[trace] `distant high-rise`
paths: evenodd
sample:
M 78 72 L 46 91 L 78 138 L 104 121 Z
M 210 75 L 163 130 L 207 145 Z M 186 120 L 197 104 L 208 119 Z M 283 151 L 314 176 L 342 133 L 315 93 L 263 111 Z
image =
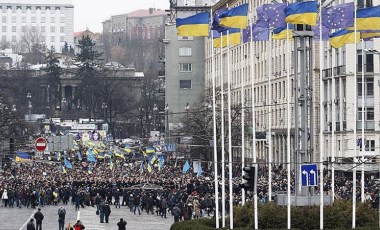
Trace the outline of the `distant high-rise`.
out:
M 50 49 L 54 48 L 56 52 L 61 52 L 66 41 L 70 47 L 74 45 L 74 6 L 71 0 L 0 0 L 0 21 L 1 25 L 0 32 L 0 41 L 3 48 L 12 48 L 17 52 L 27 52 L 31 49 L 30 44 L 46 45 L 46 48 Z

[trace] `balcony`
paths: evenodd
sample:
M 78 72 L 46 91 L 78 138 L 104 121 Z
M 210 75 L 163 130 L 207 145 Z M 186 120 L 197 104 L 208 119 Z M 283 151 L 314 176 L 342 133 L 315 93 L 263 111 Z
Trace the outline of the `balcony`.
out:
M 374 71 L 374 64 L 365 64 L 364 67 L 364 73 L 373 73 Z M 357 65 L 357 73 L 362 73 L 363 69 L 363 65 L 359 64 L 361 65 Z
M 328 78 L 332 77 L 332 69 L 330 68 L 326 69 L 325 68 L 322 72 L 322 77 L 324 78 Z
M 345 75 L 346 73 L 346 67 L 345 65 L 341 65 L 341 66 L 334 67 L 333 72 L 334 72 L 334 76 L 338 76 Z

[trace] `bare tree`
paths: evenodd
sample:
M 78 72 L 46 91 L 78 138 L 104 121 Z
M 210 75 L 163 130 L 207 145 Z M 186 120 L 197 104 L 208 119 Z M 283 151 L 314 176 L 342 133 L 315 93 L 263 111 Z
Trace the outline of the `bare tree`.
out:
M 11 43 L 4 38 L 0 41 L 0 50 L 3 50 L 11 48 Z
M 41 63 L 43 63 L 45 59 L 46 46 L 45 43 L 43 36 L 38 27 L 34 26 L 30 27 L 28 27 L 22 32 L 21 41 L 20 39 L 21 47 L 21 52 L 26 54 L 26 62 L 34 64 Z

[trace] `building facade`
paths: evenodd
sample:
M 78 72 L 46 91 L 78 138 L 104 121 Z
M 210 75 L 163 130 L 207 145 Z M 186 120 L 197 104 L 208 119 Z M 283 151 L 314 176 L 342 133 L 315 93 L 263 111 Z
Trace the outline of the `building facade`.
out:
M 313 116 L 308 118 L 310 133 L 313 141 L 307 151 L 313 162 L 319 162 L 319 154 L 322 154 L 325 161 L 342 162 L 346 160 L 352 161 L 353 157 L 362 156 L 371 160 L 377 157 L 380 145 L 380 106 L 378 102 L 380 98 L 379 89 L 380 43 L 376 39 L 362 42 L 357 45 L 357 59 L 354 45 L 350 44 L 338 49 L 332 48 L 326 40 L 320 48 L 318 39 L 306 47 L 312 50 L 312 59 L 308 68 L 312 68 L 310 72 L 313 79 L 309 93 L 311 98 L 309 103 L 313 109 Z M 206 87 L 212 87 L 212 52 L 214 52 L 216 87 L 220 89 L 221 84 L 227 84 L 227 62 L 230 62 L 232 105 L 241 104 L 241 97 L 243 92 L 245 98 L 246 116 L 246 138 L 250 138 L 252 125 L 256 128 L 256 141 L 255 145 L 258 161 L 269 162 L 279 165 L 286 162 L 287 147 L 291 150 L 292 161 L 296 160 L 297 144 L 295 138 L 295 123 L 300 124 L 299 116 L 295 115 L 295 105 L 299 105 L 301 99 L 297 97 L 296 91 L 300 92 L 301 85 L 294 80 L 294 42 L 290 41 L 290 52 L 287 56 L 286 40 L 275 40 L 242 44 L 222 49 L 213 49 L 211 40 L 207 39 L 205 55 L 206 59 L 205 73 Z M 256 8 L 268 1 L 232 0 L 224 0 L 218 2 L 212 9 L 216 10 L 227 6 L 231 7 L 245 3 L 250 3 L 249 18 L 256 20 Z M 291 105 L 291 143 L 287 143 L 287 102 L 289 98 Z M 251 94 L 253 89 L 255 97 L 255 125 L 251 120 L 250 116 Z M 358 8 L 379 5 L 380 1 L 358 1 Z M 247 141 L 250 150 L 245 152 L 247 157 L 252 158 L 252 141 Z M 288 62 L 290 62 L 290 85 L 287 81 Z M 320 142 L 320 129 L 323 130 L 323 143 Z M 241 154 L 237 149 L 233 155 L 238 158 Z M 345 1 L 335 1 L 333 5 L 341 4 Z M 323 86 L 318 82 L 322 76 Z M 318 147 L 322 144 L 323 148 L 322 153 Z M 320 89 L 324 93 L 321 99 L 320 95 Z M 288 88 L 292 90 L 288 98 Z M 320 61 L 320 49 L 322 49 L 322 56 Z M 254 89 L 251 88 L 252 81 L 254 81 Z M 229 51 L 230 60 L 226 59 Z M 321 108 L 324 116 L 320 117 Z M 298 65 L 297 72 L 302 71 Z M 251 47 L 254 55 L 251 55 Z
M 56 52 L 61 52 L 65 42 L 72 46 L 74 45 L 74 40 L 73 36 L 74 32 L 74 5 L 72 4 L 72 0 L 61 0 L 57 1 L 49 0 L 30 1 L 12 0 L 5 1 L 0 1 L 0 14 L 1 24 L 0 37 L 2 42 L 10 45 L 19 52 L 28 52 L 27 42 L 43 44 L 49 49 L 54 48 Z

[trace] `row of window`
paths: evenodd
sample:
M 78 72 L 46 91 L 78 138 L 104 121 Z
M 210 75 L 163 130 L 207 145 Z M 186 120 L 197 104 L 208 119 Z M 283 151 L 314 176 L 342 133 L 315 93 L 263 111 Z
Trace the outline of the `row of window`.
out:
M 58 41 L 58 37 L 54 36 L 51 36 L 50 38 L 50 42 L 54 42 Z M 17 36 L 13 35 L 11 39 L 11 42 L 17 42 Z M 60 36 L 59 38 L 59 42 L 65 42 L 65 36 Z M 42 42 L 46 42 L 46 36 L 42 36 L 40 37 L 41 41 Z M 2 35 L 2 41 L 7 41 L 7 37 L 6 35 Z
M 30 16 L 30 22 L 33 23 L 37 23 L 37 20 L 39 24 L 40 23 L 45 23 L 47 22 L 47 18 L 45 17 L 38 18 L 41 20 L 39 20 L 38 21 L 36 16 L 32 16 L 31 18 Z M 50 17 L 50 23 L 65 23 L 65 17 L 60 17 L 58 22 L 58 18 L 54 17 Z M 8 17 L 6 16 L 2 16 L 1 19 L 3 24 L 8 23 Z M 17 19 L 20 17 L 14 16 L 11 17 L 11 22 L 13 23 L 17 23 Z M 27 18 L 28 17 L 25 16 L 21 17 L 21 23 L 27 23 Z
M 3 33 L 12 32 L 18 32 L 16 26 L 12 26 L 10 29 L 12 30 L 10 31 L 8 31 L 8 27 L 6 26 L 2 26 L 2 31 Z M 36 26 L 35 26 L 30 27 L 30 28 L 32 32 L 39 32 L 44 33 L 46 32 L 46 28 L 45 26 L 41 26 L 40 29 L 40 31 L 38 31 Z M 57 32 L 56 31 L 56 27 L 55 26 L 51 26 L 50 28 L 50 32 L 53 33 Z M 27 32 L 28 27 L 26 26 L 22 26 L 21 28 L 21 32 Z M 60 33 L 65 33 L 65 27 L 61 26 L 60 29 Z
M 0 9 L 2 9 L 2 12 L 5 13 L 9 10 L 13 11 L 12 12 L 12 13 L 16 13 L 19 9 L 22 13 L 26 13 L 28 11 L 26 10 L 31 10 L 33 12 L 37 11 L 35 10 L 40 10 L 44 13 L 46 11 L 61 10 L 61 7 L 59 6 L 23 6 L 0 6 Z

